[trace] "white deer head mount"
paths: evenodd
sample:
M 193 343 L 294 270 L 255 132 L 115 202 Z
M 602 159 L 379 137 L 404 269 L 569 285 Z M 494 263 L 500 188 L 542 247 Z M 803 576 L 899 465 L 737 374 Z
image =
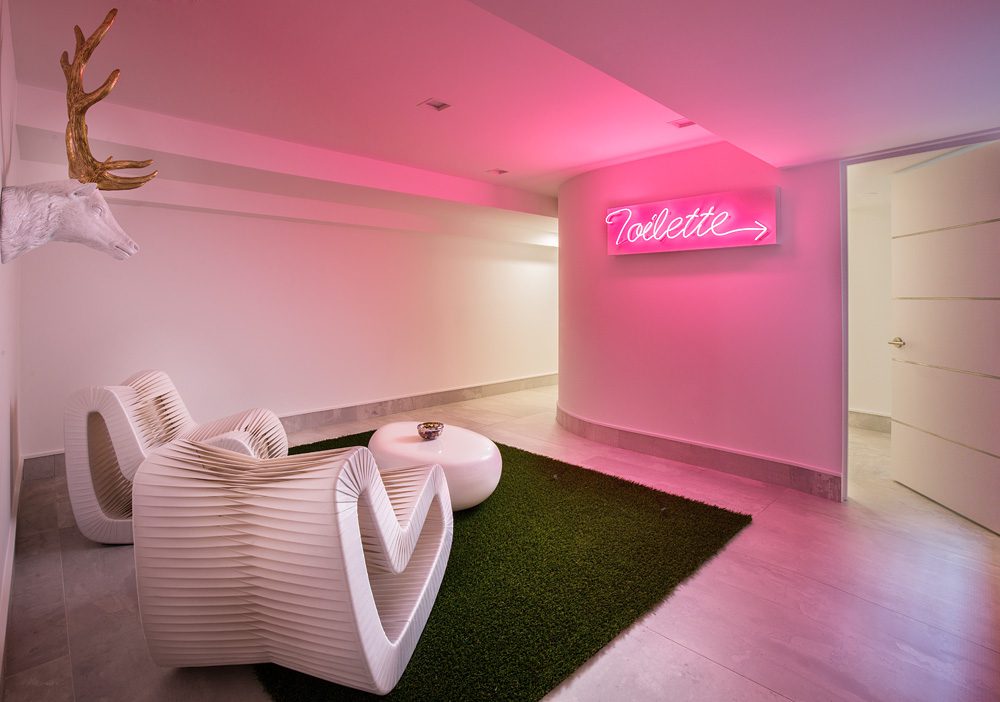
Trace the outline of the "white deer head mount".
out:
M 7 263 L 26 251 L 36 248 L 50 241 L 58 241 L 80 243 L 108 254 L 119 260 L 126 259 L 138 251 L 138 246 L 122 229 L 111 213 L 107 203 L 95 183 L 83 184 L 74 180 L 64 180 L 19 187 L 4 187 L 0 199 L 0 219 L 2 223 L 0 239 L 0 261 Z
M 79 26 L 74 27 L 76 46 L 72 63 L 66 51 L 59 60 L 67 82 L 67 102 L 69 118 L 66 133 L 66 142 L 70 177 L 77 179 L 22 186 L 4 187 L 0 193 L 0 262 L 7 263 L 23 253 L 51 241 L 63 241 L 81 243 L 122 260 L 137 252 L 139 247 L 125 233 L 114 218 L 100 190 L 123 190 L 137 188 L 156 176 L 157 172 L 131 177 L 112 174 L 112 170 L 148 167 L 153 161 L 114 160 L 112 156 L 100 162 L 90 152 L 85 118 L 87 110 L 110 93 L 120 77 L 120 70 L 115 69 L 100 87 L 89 93 L 83 89 L 83 73 L 88 60 L 113 23 L 118 9 L 112 9 L 92 36 L 85 38 Z

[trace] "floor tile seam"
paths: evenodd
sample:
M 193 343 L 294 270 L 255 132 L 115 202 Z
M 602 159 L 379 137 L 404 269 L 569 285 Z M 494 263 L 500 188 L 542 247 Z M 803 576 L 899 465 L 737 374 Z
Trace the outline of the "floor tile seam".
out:
M 505 418 L 498 420 L 494 421 L 490 421 L 472 420 L 476 425 L 483 427 L 493 427 L 511 420 Z M 445 422 L 446 426 L 449 423 Z M 460 426 L 458 425 L 452 425 L 455 426 Z
M 9 606 L 10 610 L 8 625 L 5 635 L 9 636 L 12 622 L 19 604 L 18 600 L 33 597 L 33 591 L 14 593 L 14 581 L 17 573 L 20 560 L 21 572 L 23 572 L 23 555 L 19 560 L 15 538 L 14 554 L 12 562 L 10 598 Z M 6 644 L 3 679 L 5 681 L 14 676 L 33 670 L 38 667 L 50 663 L 58 658 L 50 658 L 23 669 L 12 672 L 8 669 L 7 664 L 12 651 L 11 641 L 7 640 Z M 59 553 L 60 590 L 62 594 L 62 611 L 65 622 L 67 612 L 65 602 L 65 595 L 62 582 L 61 545 Z M 54 532 L 58 542 L 58 528 L 54 529 L 45 529 L 28 533 L 30 537 L 51 531 Z M 63 655 L 68 655 L 68 628 L 67 631 L 67 652 Z
M 1000 537 L 1000 535 L 988 529 L 958 512 L 906 485 L 897 481 L 892 483 L 898 485 L 908 492 L 913 494 L 934 505 L 945 513 L 964 523 L 969 524 L 990 534 Z
M 519 413 L 513 414 L 510 412 L 497 409 L 490 407 L 477 408 L 464 405 L 461 407 L 457 407 L 452 409 L 465 410 L 473 412 L 481 411 L 499 415 L 503 415 L 504 419 L 500 421 L 515 421 L 532 415 L 534 413 L 524 414 Z M 422 409 L 427 410 L 441 409 L 447 411 L 449 405 L 435 405 Z
M 945 518 L 953 525 L 966 530 L 973 530 L 979 534 L 985 534 L 991 537 L 1000 538 L 1000 534 L 995 533 L 979 524 L 910 488 L 889 478 L 865 482 L 859 477 L 848 484 L 848 499 L 841 504 L 848 505 L 853 504 L 864 505 L 851 495 L 857 490 L 878 492 L 868 497 L 889 497 L 896 498 L 901 495 L 906 495 L 912 498 L 916 498 L 919 507 L 915 504 L 903 504 L 898 506 L 935 519 Z M 870 505 L 863 506 L 873 512 L 890 512 L 888 508 L 879 509 Z M 821 514 L 827 514 L 821 511 L 814 510 Z
M 643 624 L 642 626 L 653 634 L 670 642 L 692 653 L 697 656 L 714 664 L 755 685 L 767 690 L 784 699 L 795 702 L 795 698 L 790 697 L 757 680 L 756 680 L 701 652 L 677 640 Z
M 927 543 L 912 536 L 900 526 L 873 524 L 858 524 L 838 515 L 815 508 L 805 504 L 782 502 L 783 506 L 798 510 L 803 510 L 818 516 L 836 520 L 843 523 L 857 525 L 864 529 L 871 529 L 895 538 L 900 538 L 917 546 L 926 547 Z M 937 544 L 930 544 L 934 549 L 947 552 L 957 556 L 967 556 L 963 549 Z M 968 522 L 980 529 L 983 528 L 948 509 L 943 512 L 937 512 L 934 516 L 958 517 L 964 522 Z M 971 559 L 981 562 L 985 565 L 992 565 L 987 561 L 980 561 L 980 559 Z M 848 501 L 845 505 L 849 505 L 851 501 Z M 868 508 L 876 512 L 875 508 Z
M 986 561 L 971 559 L 960 549 L 933 544 L 929 544 L 902 532 L 897 532 L 883 526 L 875 525 L 858 525 L 842 518 L 807 506 L 792 505 L 785 503 L 781 504 L 791 509 L 807 511 L 811 515 L 834 521 L 838 524 L 854 524 L 864 530 L 877 532 L 891 538 L 902 540 L 914 547 L 918 547 L 922 555 L 928 555 L 939 561 L 979 573 L 986 577 L 993 579 L 997 579 L 997 574 L 985 571 L 970 564 L 957 562 L 948 558 L 945 554 L 967 559 L 986 567 L 987 570 L 996 570 L 998 567 Z M 781 500 L 779 496 L 775 501 Z
M 951 565 L 957 566 L 967 570 L 979 573 L 984 576 L 1000 583 L 1000 567 L 987 561 L 969 557 L 965 552 L 958 548 L 946 547 L 934 544 L 929 544 L 906 534 L 898 534 L 899 538 L 909 543 L 923 548 L 926 553 L 936 559 L 941 560 Z M 962 562 L 951 560 L 941 555 L 942 553 L 951 555 L 966 561 Z M 986 572 L 991 570 L 996 572 Z M 982 568 L 976 566 L 984 566 Z
M 919 618 L 880 603 L 832 583 L 822 580 L 811 575 L 765 559 L 758 556 L 740 552 L 740 556 L 770 567 L 785 571 L 832 589 L 886 611 L 931 628 L 939 632 L 947 634 L 970 644 L 991 652 L 1000 653 L 1000 647 L 996 647 L 973 640 L 957 632 Z
M 816 514 L 821 516 L 825 516 L 845 522 L 849 521 L 843 518 L 829 513 L 822 510 L 815 509 L 811 507 L 802 505 L 801 508 L 808 511 L 812 514 Z M 932 513 L 931 517 L 936 518 L 943 516 L 948 516 L 955 517 L 954 513 L 952 513 L 945 511 Z M 900 527 L 900 531 L 899 535 L 909 539 L 914 540 L 911 536 Z M 880 529 L 884 531 L 887 530 L 887 527 L 879 525 L 871 525 L 870 529 L 871 528 L 875 528 Z M 879 510 L 872 508 L 868 508 L 877 513 Z M 903 508 L 907 508 L 909 506 L 904 505 Z M 957 520 L 955 523 L 953 524 L 958 524 Z M 794 506 L 790 504 L 787 506 Z M 882 511 L 888 511 L 887 509 Z M 868 525 L 864 525 L 868 528 Z M 946 550 L 952 550 L 951 548 Z M 850 502 L 850 499 L 847 501 Z M 793 505 L 796 506 L 800 506 L 798 505 Z
M 476 398 L 471 400 L 464 400 L 438 405 L 430 405 L 426 407 L 409 410 L 415 412 L 438 409 L 446 410 L 450 408 L 454 409 L 474 411 L 483 411 L 495 414 L 500 414 L 512 419 L 520 418 L 524 415 L 513 414 L 509 411 L 499 410 L 489 406 L 479 408 L 470 405 L 473 403 L 481 403 L 486 405 L 497 404 L 494 402 L 482 402 L 488 398 Z
M 526 413 L 518 413 L 514 418 L 519 421 L 525 421 L 531 419 L 536 419 L 543 416 L 552 423 L 555 427 L 562 428 L 556 421 L 555 408 L 538 409 L 536 405 L 536 407 L 527 408 Z M 506 414 L 508 413 L 496 410 L 491 410 L 487 409 L 486 411 L 490 411 L 499 414 Z M 474 411 L 476 408 L 469 408 Z M 567 430 L 567 433 L 573 434 Z
M 63 656 L 40 663 L 15 673 L 5 674 L 3 678 L 3 689 L 4 691 L 3 700 L 7 699 L 5 690 L 9 689 L 9 683 L 13 680 L 29 674 L 34 673 L 39 669 L 63 658 L 70 658 L 68 653 Z M 72 698 L 75 702 L 75 692 L 72 686 L 72 675 L 70 675 L 70 681 Z
M 704 658 L 711 661 L 752 682 L 765 688 L 786 699 L 795 701 L 797 698 L 787 696 L 783 693 L 776 690 L 767 685 L 737 671 L 707 655 L 655 629 L 649 627 L 652 632 L 678 645 L 683 647 Z M 976 690 L 970 686 L 966 680 L 961 680 L 953 683 L 954 687 L 974 693 Z M 824 685 L 823 681 L 810 678 L 802 678 L 812 684 Z M 967 642 L 986 649 L 991 650 L 975 642 Z M 742 590 L 739 586 L 731 586 L 736 587 Z
M 4 690 L 8 689 L 8 683 L 13 679 L 32 672 L 39 668 L 52 662 L 51 660 L 38 663 L 28 668 L 11 673 L 5 672 L 3 677 L 4 683 Z M 3 698 L 6 699 L 6 693 Z M 57 658 L 52 660 L 58 660 Z
M 541 449 L 535 448 L 528 448 L 512 443 L 515 442 L 538 443 L 542 444 L 542 449 L 550 451 L 566 450 L 566 448 L 558 445 L 547 440 L 507 430 L 501 427 L 494 427 L 499 429 L 508 435 L 507 437 L 502 437 L 493 440 L 521 450 L 536 453 Z M 555 459 L 559 461 L 564 459 Z M 516 438 L 509 438 L 513 436 Z
M 772 506 L 780 499 L 782 493 L 778 493 L 766 506 L 753 515 L 754 519 L 758 518 L 762 515 Z M 753 527 L 753 524 L 749 525 Z M 787 489 L 792 489 L 790 488 L 784 488 Z
M 61 530 L 58 530 L 59 550 L 59 564 L 60 578 L 62 586 L 62 595 L 64 615 L 66 643 L 68 658 L 69 658 L 70 672 L 69 676 L 71 697 L 75 702 L 77 698 L 75 691 L 75 670 L 74 659 L 71 641 L 69 634 L 69 618 L 68 601 L 66 583 L 66 576 L 63 555 L 63 542 L 61 536 Z

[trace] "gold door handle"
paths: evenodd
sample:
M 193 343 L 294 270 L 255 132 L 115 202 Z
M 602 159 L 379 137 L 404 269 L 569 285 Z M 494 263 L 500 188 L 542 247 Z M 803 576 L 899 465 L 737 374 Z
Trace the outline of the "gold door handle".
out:
M 901 338 L 897 336 L 892 339 L 893 340 L 888 341 L 888 344 L 892 345 L 898 348 L 905 346 L 905 342 Z

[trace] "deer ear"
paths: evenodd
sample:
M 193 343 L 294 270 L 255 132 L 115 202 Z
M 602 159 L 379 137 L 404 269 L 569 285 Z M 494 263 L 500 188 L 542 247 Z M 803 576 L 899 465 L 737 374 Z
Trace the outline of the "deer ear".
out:
M 76 188 L 71 191 L 70 195 L 80 197 L 88 195 L 98 189 L 97 183 L 85 183 Z

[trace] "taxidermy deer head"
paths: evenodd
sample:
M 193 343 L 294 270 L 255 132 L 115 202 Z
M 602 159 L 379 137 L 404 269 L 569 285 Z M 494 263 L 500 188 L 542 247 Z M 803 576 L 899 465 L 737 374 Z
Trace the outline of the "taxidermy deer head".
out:
M 0 261 L 7 263 L 22 253 L 52 241 L 79 242 L 122 260 L 137 252 L 138 247 L 119 226 L 99 190 L 123 190 L 137 188 L 156 176 L 157 172 L 132 177 L 115 175 L 112 170 L 148 167 L 153 161 L 114 160 L 111 156 L 100 162 L 91 154 L 85 120 L 87 110 L 110 93 L 120 77 L 120 70 L 114 70 L 100 87 L 89 93 L 83 89 L 83 73 L 88 60 L 113 23 L 118 9 L 112 9 L 95 32 L 86 40 L 79 26 L 74 27 L 76 46 L 72 63 L 66 51 L 59 60 L 67 82 L 67 104 L 69 120 L 66 131 L 66 142 L 70 177 L 76 179 L 23 186 L 4 187 L 0 196 Z

